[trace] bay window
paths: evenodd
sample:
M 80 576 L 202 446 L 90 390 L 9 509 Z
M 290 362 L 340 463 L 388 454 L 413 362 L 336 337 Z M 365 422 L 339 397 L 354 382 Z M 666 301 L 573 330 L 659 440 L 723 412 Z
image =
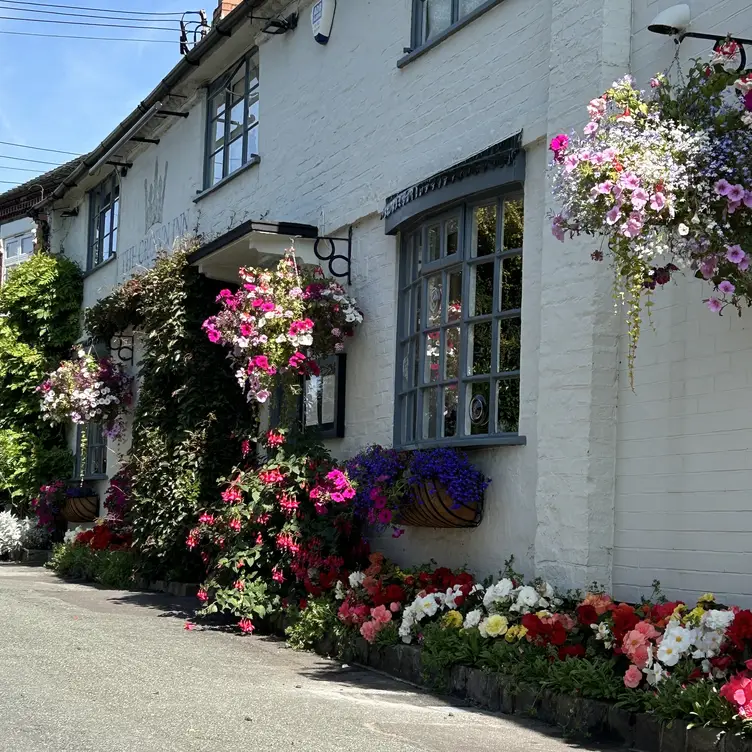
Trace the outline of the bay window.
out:
M 450 444 L 493 443 L 518 434 L 521 324 L 523 203 L 521 195 L 515 193 L 462 203 L 403 231 L 400 263 L 399 338 L 395 443 L 400 446 Z

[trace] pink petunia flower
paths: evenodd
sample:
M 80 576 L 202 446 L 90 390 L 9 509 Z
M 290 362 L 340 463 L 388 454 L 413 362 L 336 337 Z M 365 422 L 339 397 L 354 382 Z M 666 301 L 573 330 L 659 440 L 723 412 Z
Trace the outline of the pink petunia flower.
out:
M 726 196 L 730 202 L 740 202 L 744 199 L 746 191 L 742 185 L 736 184 L 737 185 L 730 186 L 726 194 Z
M 647 203 L 649 199 L 649 194 L 642 188 L 636 188 L 631 195 L 631 202 L 634 209 L 639 210 L 643 209 Z
M 596 121 L 591 121 L 584 127 L 583 131 L 585 135 L 593 135 L 598 129 L 598 125 Z
M 619 180 L 619 184 L 625 189 L 634 190 L 640 187 L 640 181 L 639 177 L 635 174 L 631 172 L 623 172 Z
M 725 179 L 721 179 L 714 184 L 714 189 L 717 194 L 721 196 L 727 196 L 731 186 Z
M 718 287 L 719 291 L 725 294 L 733 294 L 735 291 L 735 287 L 729 280 L 725 280 L 720 283 Z
M 726 259 L 733 263 L 738 264 L 746 258 L 746 254 L 741 248 L 738 244 L 737 245 L 727 246 Z
M 664 194 L 660 192 L 656 192 L 651 198 L 650 203 L 651 208 L 656 211 L 661 211 L 665 207 L 666 203 L 666 199 Z
M 711 312 L 718 313 L 722 310 L 723 306 L 722 302 L 716 298 L 712 297 L 707 300 L 706 305 Z
M 606 214 L 606 220 L 607 224 L 612 225 L 616 224 L 619 221 L 621 212 L 621 205 L 618 201 Z

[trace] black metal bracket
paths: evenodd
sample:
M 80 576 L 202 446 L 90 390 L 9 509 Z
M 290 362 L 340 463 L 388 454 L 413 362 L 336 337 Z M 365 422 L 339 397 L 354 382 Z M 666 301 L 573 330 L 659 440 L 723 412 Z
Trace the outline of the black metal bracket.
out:
M 112 160 L 107 160 L 107 164 L 118 167 L 123 167 L 129 169 L 133 167 L 133 163 L 127 162 L 123 162 Z
M 329 274 L 335 278 L 346 278 L 349 286 L 351 283 L 351 268 L 352 252 L 353 230 L 352 225 L 349 229 L 347 238 L 337 237 L 327 237 L 321 236 L 316 238 L 314 242 L 314 252 L 317 259 L 328 264 Z M 338 242 L 348 243 L 346 253 L 337 253 L 337 248 L 335 244 Z M 336 270 L 335 265 L 340 262 L 346 263 L 346 270 Z M 320 250 L 320 245 L 322 241 L 326 242 L 329 253 L 325 251 Z
M 113 336 L 110 341 L 110 352 L 117 355 L 120 361 L 132 365 L 134 360 L 134 337 L 131 335 L 125 335 L 120 333 Z
M 161 109 L 157 111 L 156 115 L 179 117 L 188 118 L 190 113 L 170 110 Z
M 160 139 L 147 138 L 134 136 L 129 140 L 137 143 L 146 143 L 158 145 L 160 143 Z
M 252 12 L 249 17 L 250 21 L 266 21 L 267 23 L 262 32 L 274 35 L 280 35 L 297 28 L 299 17 L 298 12 L 294 12 L 285 18 L 277 17 L 266 17 L 254 16 Z
M 715 43 L 713 49 L 717 51 L 722 44 L 729 42 L 735 42 L 739 45 L 740 61 L 737 71 L 741 72 L 746 68 L 747 56 L 744 47 L 745 44 L 752 45 L 752 39 L 748 39 L 737 37 L 730 35 L 720 35 L 695 32 L 683 32 L 675 38 L 676 44 L 680 44 L 686 38 L 693 38 L 714 41 Z

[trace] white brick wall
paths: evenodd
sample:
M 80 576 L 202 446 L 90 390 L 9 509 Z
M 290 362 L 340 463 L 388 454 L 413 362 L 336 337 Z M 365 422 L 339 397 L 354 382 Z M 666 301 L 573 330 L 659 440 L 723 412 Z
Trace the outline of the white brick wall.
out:
M 707 284 L 687 277 L 656 292 L 653 313 L 655 332 L 646 324 L 638 349 L 634 392 L 629 388 L 623 348 L 620 356 L 613 582 L 617 597 L 633 599 L 649 592 L 653 579 L 658 579 L 669 596 L 693 599 L 699 592 L 714 591 L 720 600 L 752 606 L 752 507 L 749 494 L 752 487 L 752 396 L 752 318 L 748 310 L 739 318 L 730 312 L 721 317 L 708 312 L 701 301 L 710 293 Z M 656 14 L 673 2 L 636 0 L 633 5 L 633 71 L 639 85 L 669 64 L 675 52 L 672 41 L 649 33 L 646 28 Z M 752 36 L 752 17 L 744 0 L 690 0 L 694 31 Z M 708 55 L 712 43 L 687 40 L 681 47 L 682 65 L 691 57 Z
M 612 581 L 620 597 L 634 597 L 657 576 L 674 592 L 720 587 L 707 573 L 732 573 L 724 579 L 730 594 L 752 595 L 743 575 L 752 573 L 752 555 L 743 553 L 752 527 L 752 513 L 745 511 L 752 470 L 747 451 L 752 438 L 746 398 L 752 376 L 749 317 L 716 319 L 703 310 L 696 283 L 683 283 L 657 296 L 657 335 L 646 330 L 639 350 L 635 393 L 627 389 L 608 267 L 591 263 L 589 242 L 560 244 L 551 238 L 546 215 L 554 209 L 546 183 L 547 137 L 582 125 L 585 103 L 630 67 L 641 82 L 671 62 L 674 44 L 645 30 L 652 17 L 673 0 L 551 0 L 533 3 L 507 0 L 400 71 L 395 65 L 409 39 L 411 0 L 356 0 L 340 4 L 330 45 L 316 45 L 304 23 L 295 33 L 259 40 L 261 75 L 260 163 L 194 204 L 202 183 L 204 107 L 202 96 L 194 98 L 189 119 L 174 122 L 156 147 L 140 147 L 122 187 L 120 258 L 87 278 L 85 298 L 89 305 L 131 272 L 132 262 L 151 263 L 149 235 L 165 229 L 144 227 L 144 181 L 152 178 L 155 161 L 170 162 L 163 222 L 167 226 L 177 218 L 210 238 L 250 218 L 307 222 L 338 236 L 354 224 L 353 287 L 367 320 L 349 348 L 346 438 L 331 445 L 342 458 L 373 442 L 391 444 L 394 391 L 397 239 L 385 235 L 379 213 L 387 196 L 522 129 L 527 156 L 520 427 L 528 445 L 473 452 L 472 458 L 492 478 L 484 524 L 472 531 L 411 530 L 400 539 L 378 542 L 405 564 L 435 558 L 451 565 L 468 565 L 482 575 L 498 571 L 511 553 L 522 571 L 544 575 L 564 586 Z M 80 205 L 78 218 L 53 218 L 53 247 L 85 262 L 88 209 L 74 192 L 58 208 Z M 693 10 L 700 29 L 745 32 L 742 0 L 693 0 Z M 231 63 L 229 48 L 199 70 L 207 81 Z M 708 46 L 686 44 L 686 53 L 699 54 Z

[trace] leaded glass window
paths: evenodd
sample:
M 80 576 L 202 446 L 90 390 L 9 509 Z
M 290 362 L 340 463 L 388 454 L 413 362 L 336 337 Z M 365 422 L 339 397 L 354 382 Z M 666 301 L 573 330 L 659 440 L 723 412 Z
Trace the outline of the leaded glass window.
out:
M 399 345 L 395 442 L 401 445 L 471 442 L 518 434 L 522 281 L 523 204 L 521 195 L 512 194 L 462 204 L 403 232 L 400 268 Z

